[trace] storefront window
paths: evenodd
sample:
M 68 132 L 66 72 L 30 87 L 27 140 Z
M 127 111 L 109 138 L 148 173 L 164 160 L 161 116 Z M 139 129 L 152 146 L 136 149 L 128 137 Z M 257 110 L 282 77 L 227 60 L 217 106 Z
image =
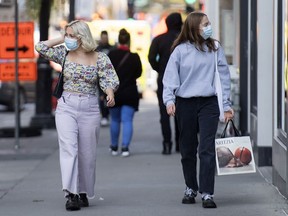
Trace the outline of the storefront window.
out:
M 285 1 L 284 20 L 284 73 L 285 87 L 284 91 L 285 99 L 284 107 L 285 106 L 284 112 L 285 112 L 284 124 L 285 131 L 288 132 L 288 128 L 287 130 L 288 124 L 288 99 L 287 101 L 288 93 L 288 0 Z
M 277 78 L 278 86 L 278 115 L 277 120 L 278 118 L 278 136 L 285 144 L 287 139 L 288 125 L 288 67 L 288 11 L 288 0 L 284 0 L 282 1 L 278 1 L 278 34 L 277 32 L 278 38 L 277 47 L 278 53 L 277 64 L 278 80 Z

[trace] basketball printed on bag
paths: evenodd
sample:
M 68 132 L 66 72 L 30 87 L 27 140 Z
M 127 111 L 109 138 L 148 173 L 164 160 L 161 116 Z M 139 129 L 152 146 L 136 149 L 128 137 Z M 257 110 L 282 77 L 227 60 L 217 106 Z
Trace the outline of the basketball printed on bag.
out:
M 240 147 L 236 149 L 234 155 L 236 157 L 244 164 L 247 165 L 251 162 L 252 158 L 252 154 L 250 150 L 248 148 L 242 147 Z

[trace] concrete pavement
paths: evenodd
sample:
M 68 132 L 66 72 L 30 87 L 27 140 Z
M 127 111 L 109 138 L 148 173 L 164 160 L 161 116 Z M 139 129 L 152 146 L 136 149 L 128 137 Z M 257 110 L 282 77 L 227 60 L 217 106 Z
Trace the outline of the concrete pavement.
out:
M 58 156 L 57 134 L 55 130 L 43 130 L 42 137 L 21 138 L 20 143 L 21 149 L 13 150 L 14 138 L 0 138 L 0 216 L 16 216 L 20 215 L 35 216 L 89 215 L 112 216 L 136 216 L 168 216 L 181 215 L 186 216 L 190 215 L 253 216 L 287 216 L 288 209 L 287 200 L 282 197 L 271 183 L 271 175 L 269 167 L 258 169 L 256 174 L 248 174 L 216 177 L 215 194 L 215 201 L 218 205 L 218 209 L 202 209 L 200 195 L 196 199 L 196 204 L 190 205 L 181 204 L 184 188 L 184 183 L 179 154 L 175 153 L 169 156 L 161 155 L 161 141 L 158 109 L 155 96 L 151 96 L 141 100 L 140 112 L 136 113 L 134 125 L 135 127 L 133 140 L 131 146 L 131 156 L 127 158 L 114 157 L 109 154 L 109 128 L 102 128 L 97 152 L 96 191 L 96 198 L 90 201 L 91 206 L 76 212 L 67 212 L 64 207 L 65 200 L 61 191 L 61 181 Z M 33 108 L 24 111 L 26 119 L 33 112 Z M 0 118 L 5 119 L 4 115 L 0 112 Z

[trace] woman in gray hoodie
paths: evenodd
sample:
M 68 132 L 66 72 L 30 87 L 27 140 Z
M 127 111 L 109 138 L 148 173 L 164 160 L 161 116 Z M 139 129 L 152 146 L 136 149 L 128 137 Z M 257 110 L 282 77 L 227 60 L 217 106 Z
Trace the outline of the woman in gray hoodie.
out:
M 186 187 L 182 203 L 187 204 L 195 203 L 195 198 L 198 191 L 202 194 L 202 206 L 205 208 L 215 208 L 217 207 L 213 199 L 214 194 L 215 166 L 215 139 L 220 111 L 219 110 L 215 87 L 213 83 L 216 65 L 215 58 L 217 54 L 217 65 L 222 86 L 222 92 L 225 121 L 232 119 L 234 114 L 229 97 L 230 97 L 230 74 L 226 59 L 222 48 L 218 42 L 212 38 L 212 29 L 207 15 L 201 12 L 192 12 L 187 16 L 182 30 L 172 46 L 173 51 L 166 67 L 163 79 L 163 99 L 168 114 L 172 116 L 176 115 L 180 136 L 179 140 L 182 166 Z M 200 167 L 199 178 L 199 187 L 197 180 L 197 150 L 199 150 Z M 198 143 L 198 132 L 200 139 Z

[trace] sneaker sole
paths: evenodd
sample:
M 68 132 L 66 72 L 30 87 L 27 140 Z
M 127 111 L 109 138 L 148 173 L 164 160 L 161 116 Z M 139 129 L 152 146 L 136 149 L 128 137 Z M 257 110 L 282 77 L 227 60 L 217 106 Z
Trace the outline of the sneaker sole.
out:
M 127 157 L 131 155 L 130 154 L 129 152 L 122 152 L 121 156 L 123 157 Z
M 202 204 L 202 207 L 205 208 L 217 208 L 217 206 L 215 205 L 208 205 Z
M 118 152 L 112 151 L 111 154 L 113 156 L 117 156 L 118 154 Z
M 69 211 L 77 211 L 81 209 L 82 208 L 74 206 L 73 206 L 66 207 L 66 210 Z
M 212 202 L 206 203 L 202 201 L 202 207 L 205 208 L 217 208 L 217 206 L 214 201 Z
M 89 204 L 80 203 L 80 207 L 89 207 Z
M 195 200 L 196 199 L 192 200 L 185 200 L 187 199 L 184 200 L 183 198 L 182 203 L 183 204 L 195 204 L 196 203 Z

